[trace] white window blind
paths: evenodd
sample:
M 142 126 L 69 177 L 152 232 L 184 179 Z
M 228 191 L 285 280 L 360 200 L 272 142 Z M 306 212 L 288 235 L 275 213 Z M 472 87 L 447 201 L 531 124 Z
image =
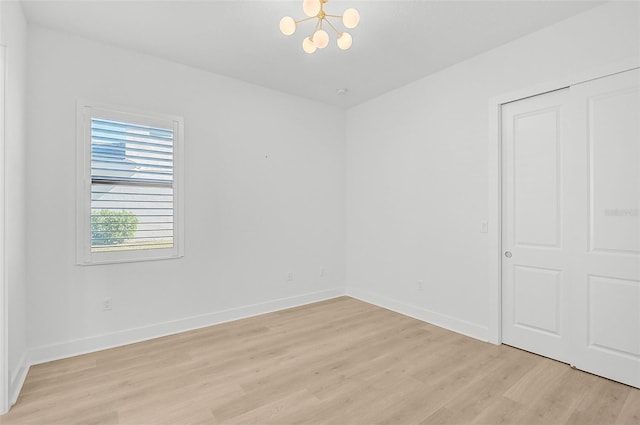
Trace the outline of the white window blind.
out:
M 86 264 L 180 257 L 179 245 L 180 215 L 178 198 L 179 142 L 181 135 L 181 120 L 136 114 L 82 105 L 80 106 L 82 126 L 79 130 L 83 174 L 86 184 L 80 184 L 79 221 L 79 264 Z
M 152 127 L 97 118 L 91 118 L 91 248 L 93 252 L 140 249 L 173 248 L 173 208 L 173 129 Z

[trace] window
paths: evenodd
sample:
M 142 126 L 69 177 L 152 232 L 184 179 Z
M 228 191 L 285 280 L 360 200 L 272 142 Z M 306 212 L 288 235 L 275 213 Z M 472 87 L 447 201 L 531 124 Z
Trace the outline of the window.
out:
M 173 258 L 182 256 L 182 177 L 182 132 L 183 122 L 181 118 L 129 112 L 122 109 L 92 105 L 80 102 L 78 106 L 78 162 L 77 251 L 77 264 L 92 264 Z

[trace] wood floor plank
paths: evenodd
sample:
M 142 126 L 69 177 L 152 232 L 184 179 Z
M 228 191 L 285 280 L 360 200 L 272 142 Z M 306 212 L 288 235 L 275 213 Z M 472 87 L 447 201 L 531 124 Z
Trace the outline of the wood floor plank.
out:
M 640 425 L 640 390 L 572 369 L 567 365 L 511 347 L 491 345 L 348 297 L 334 299 L 40 365 L 31 368 L 17 404 L 0 419 L 0 425 L 67 425 L 80 424 L 113 425 L 334 424 L 344 425 L 491 424 L 545 425 L 556 424 Z
M 640 425 L 640 391 L 635 391 L 631 390 L 619 415 L 616 420 L 615 425 Z
M 520 412 L 524 409 L 524 405 L 506 397 L 501 396 L 492 399 L 489 406 L 473 418 L 469 423 L 476 425 L 483 425 L 487 424 L 498 425 L 504 425 L 517 424 Z
M 258 407 L 225 421 L 225 423 L 230 425 L 241 424 L 254 424 L 258 425 L 265 424 L 280 424 L 283 418 L 290 412 L 300 409 L 307 409 L 320 403 L 318 399 L 306 390 L 302 389 L 285 395 L 265 404 L 262 404 Z
M 567 421 L 568 424 L 574 425 L 585 425 L 614 424 L 619 416 L 629 394 L 631 387 L 623 385 L 591 375 L 588 378 L 586 394 Z
M 483 369 L 479 370 L 471 385 L 468 386 L 462 391 L 445 403 L 443 407 L 424 420 L 423 424 L 437 423 L 444 424 L 465 424 L 472 423 L 477 418 L 481 416 L 490 418 L 497 421 L 502 417 L 505 403 L 501 401 L 503 394 L 523 376 L 529 368 L 533 367 L 540 359 L 536 356 L 530 357 L 514 351 L 511 349 L 498 356 L 496 362 Z M 493 413 L 485 412 L 487 409 Z
M 525 423 L 533 425 L 547 425 L 551 423 L 566 423 L 571 415 L 582 401 L 587 391 L 591 375 L 580 371 L 569 368 L 566 364 L 546 360 L 542 365 L 548 365 L 550 370 L 558 370 L 558 377 L 539 381 L 539 386 L 530 388 L 517 385 L 520 400 L 527 405 L 518 418 L 518 423 Z

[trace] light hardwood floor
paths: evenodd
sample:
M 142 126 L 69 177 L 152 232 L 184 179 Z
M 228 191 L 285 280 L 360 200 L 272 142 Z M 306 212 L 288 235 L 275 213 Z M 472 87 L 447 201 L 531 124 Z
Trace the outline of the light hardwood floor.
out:
M 30 424 L 168 424 L 175 425 L 198 424 L 528 424 L 640 424 L 640 390 L 572 369 L 567 365 L 514 348 L 484 343 L 345 296 L 327 301 L 32 367 L 18 402 L 7 415 L 0 417 L 1 425 Z

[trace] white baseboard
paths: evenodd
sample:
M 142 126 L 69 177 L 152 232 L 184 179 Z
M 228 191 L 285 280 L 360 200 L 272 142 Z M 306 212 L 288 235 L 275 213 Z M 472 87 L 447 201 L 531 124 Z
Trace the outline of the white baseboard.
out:
M 379 306 L 410 317 L 471 337 L 483 341 L 488 341 L 489 332 L 487 327 L 450 316 L 439 313 L 389 298 L 360 288 L 347 286 L 347 295 L 365 302 Z
M 15 404 L 17 400 L 26 378 L 29 370 L 30 366 L 27 362 L 28 353 L 26 351 L 21 358 L 19 362 L 19 367 L 14 373 L 11 379 L 9 386 L 9 407 Z
M 345 288 L 337 288 L 250 305 L 162 323 L 69 341 L 29 349 L 28 364 L 32 365 L 130 344 L 169 335 L 272 312 L 311 303 L 346 295 Z

